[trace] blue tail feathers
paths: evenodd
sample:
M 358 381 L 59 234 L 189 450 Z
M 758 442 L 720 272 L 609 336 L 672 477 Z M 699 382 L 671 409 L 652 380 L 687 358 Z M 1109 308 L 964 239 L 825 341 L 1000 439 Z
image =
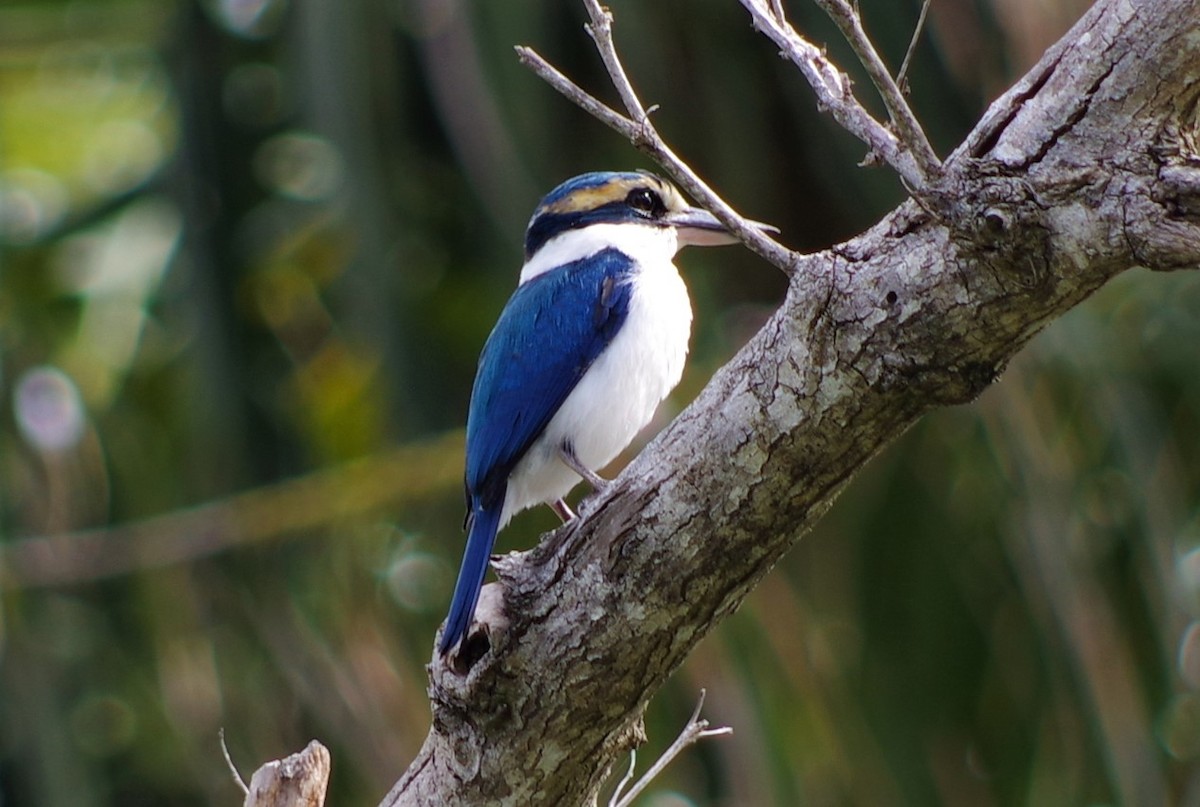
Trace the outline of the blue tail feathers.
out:
M 445 655 L 465 638 L 471 624 L 476 608 L 499 525 L 501 506 L 485 509 L 476 505 L 472 511 L 467 542 L 449 613 L 439 645 L 439 654 Z

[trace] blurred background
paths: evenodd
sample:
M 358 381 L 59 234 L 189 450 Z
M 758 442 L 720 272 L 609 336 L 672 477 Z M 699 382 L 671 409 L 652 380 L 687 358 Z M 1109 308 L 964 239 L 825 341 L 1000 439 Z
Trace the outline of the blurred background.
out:
M 518 65 L 512 46 L 527 43 L 603 98 L 613 98 L 573 1 L 6 0 L 0 7 L 0 803 L 7 805 L 239 805 L 217 733 L 244 774 L 319 737 L 334 754 L 330 804 L 375 804 L 416 753 L 429 725 L 424 672 L 462 550 L 461 434 L 477 353 L 517 278 L 524 224 L 538 197 L 566 177 L 588 170 L 652 166 Z M 829 515 L 700 648 L 651 705 L 642 769 L 675 737 L 705 687 L 707 717 L 736 731 L 685 752 L 642 800 L 643 805 L 1200 805 L 1200 371 L 1200 278 L 1128 272 L 1041 335 L 977 403 L 928 416 L 862 472 Z M 813 251 L 859 233 L 904 198 L 887 170 L 857 168 L 865 150 L 815 111 L 811 92 L 732 0 L 612 0 L 618 41 L 641 95 L 678 151 L 747 215 L 779 225 L 787 245 Z M 940 153 L 949 153 L 992 100 L 1083 12 L 1085 0 L 937 0 L 909 70 L 913 102 Z M 664 425 L 775 308 L 785 288 L 781 274 L 737 247 L 681 255 L 698 314 L 689 373 L 657 424 Z M 891 66 L 900 64 L 920 13 L 919 0 L 860 0 L 867 26 Z M 827 21 L 805 0 L 790 0 L 792 19 L 847 67 L 851 60 Z M 500 550 L 527 547 L 556 522 L 549 512 L 524 515 L 501 536 Z

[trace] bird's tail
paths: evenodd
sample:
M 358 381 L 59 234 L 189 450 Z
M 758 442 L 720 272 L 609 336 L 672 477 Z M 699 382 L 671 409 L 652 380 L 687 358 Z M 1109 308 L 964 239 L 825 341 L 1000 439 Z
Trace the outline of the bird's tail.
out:
M 499 525 L 502 506 L 490 508 L 473 507 L 470 520 L 468 538 L 449 612 L 439 646 L 439 653 L 444 656 L 466 636 L 474 614 Z

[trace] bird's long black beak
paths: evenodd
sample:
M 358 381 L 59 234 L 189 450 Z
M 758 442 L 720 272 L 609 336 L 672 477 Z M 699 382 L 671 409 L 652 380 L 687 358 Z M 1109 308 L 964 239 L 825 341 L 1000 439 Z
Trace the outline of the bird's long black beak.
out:
M 732 235 L 718 219 L 706 210 L 695 207 L 689 207 L 682 210 L 668 213 L 663 220 L 676 229 L 680 246 L 716 246 L 737 243 L 737 237 Z M 777 233 L 778 229 L 770 225 L 749 220 L 750 225 L 767 232 Z

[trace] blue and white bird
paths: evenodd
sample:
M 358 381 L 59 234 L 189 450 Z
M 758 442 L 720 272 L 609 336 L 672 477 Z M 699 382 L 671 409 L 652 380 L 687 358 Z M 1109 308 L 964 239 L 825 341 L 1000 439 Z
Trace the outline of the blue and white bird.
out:
M 599 172 L 580 175 L 559 185 L 541 200 L 528 224 L 519 286 L 508 301 L 482 351 L 470 403 L 466 447 L 467 545 L 438 651 L 445 656 L 468 635 L 497 533 L 515 513 L 541 503 L 549 503 L 565 522 L 574 516 L 562 498 L 583 479 L 598 489 L 605 483 L 595 472 L 613 460 L 650 420 L 659 404 L 680 380 L 687 354 L 692 315 L 688 291 L 671 259 L 683 245 L 723 245 L 735 242 L 714 215 L 689 205 L 671 184 L 649 173 Z

